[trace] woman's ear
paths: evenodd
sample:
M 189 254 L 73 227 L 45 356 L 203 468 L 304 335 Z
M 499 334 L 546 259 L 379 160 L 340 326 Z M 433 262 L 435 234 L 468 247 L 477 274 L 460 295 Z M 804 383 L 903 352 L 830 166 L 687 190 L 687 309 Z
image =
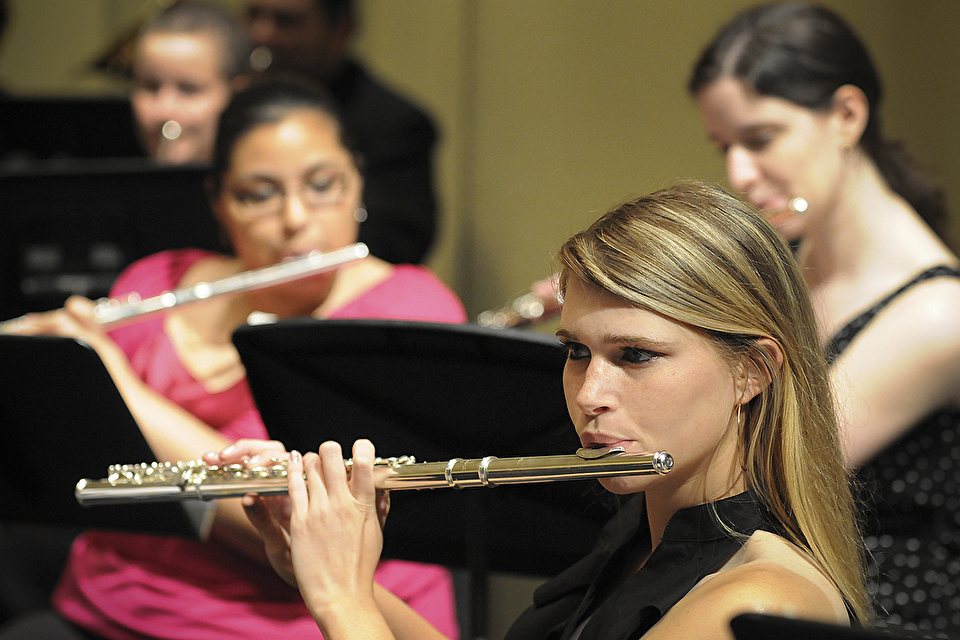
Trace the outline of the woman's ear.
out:
M 846 146 L 852 148 L 858 145 L 869 120 L 870 110 L 869 101 L 861 88 L 848 84 L 840 87 L 834 92 L 831 108 L 831 113 L 835 116 L 839 134 L 842 142 Z
M 741 372 L 740 383 L 740 395 L 741 403 L 749 402 L 771 384 L 773 380 L 773 373 L 768 367 L 773 366 L 780 370 L 784 361 L 783 351 L 777 342 L 769 338 L 762 337 L 757 339 L 755 349 L 759 352 L 746 358 Z

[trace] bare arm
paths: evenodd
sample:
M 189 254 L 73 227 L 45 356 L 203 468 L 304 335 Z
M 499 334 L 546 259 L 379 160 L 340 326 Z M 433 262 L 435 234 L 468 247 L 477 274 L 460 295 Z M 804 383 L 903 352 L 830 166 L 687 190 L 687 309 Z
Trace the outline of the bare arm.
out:
M 960 406 L 960 286 L 955 279 L 940 279 L 923 284 L 906 293 L 878 316 L 853 342 L 831 369 L 831 378 L 837 398 L 844 451 L 849 466 L 856 467 L 869 460 L 935 410 L 951 406 Z
M 763 563 L 755 565 L 747 565 L 715 576 L 696 588 L 682 599 L 644 636 L 644 640 L 673 640 L 677 638 L 692 638 L 726 640 L 734 640 L 730 627 L 730 621 L 741 613 L 760 613 L 806 619 L 846 625 L 848 621 L 842 602 L 837 594 L 815 581 L 796 574 L 777 564 Z

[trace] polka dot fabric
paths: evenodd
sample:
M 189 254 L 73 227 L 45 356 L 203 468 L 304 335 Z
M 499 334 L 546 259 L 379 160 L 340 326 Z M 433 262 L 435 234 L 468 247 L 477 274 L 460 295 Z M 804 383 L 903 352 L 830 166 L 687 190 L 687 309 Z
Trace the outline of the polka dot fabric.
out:
M 858 470 L 858 491 L 862 506 L 865 542 L 870 559 L 868 586 L 875 603 L 879 625 L 894 629 L 916 630 L 931 638 L 953 636 L 960 628 L 960 411 L 942 411 L 928 417 L 891 446 Z M 921 273 L 840 330 L 826 348 L 827 360 L 832 363 L 879 311 L 910 287 L 935 277 L 960 277 L 960 270 L 946 266 L 937 266 Z
M 865 545 L 872 556 L 868 586 L 875 599 L 878 621 L 882 625 L 920 630 L 949 631 L 960 629 L 960 412 L 943 412 L 925 420 L 896 444 L 858 470 L 865 513 L 864 520 Z

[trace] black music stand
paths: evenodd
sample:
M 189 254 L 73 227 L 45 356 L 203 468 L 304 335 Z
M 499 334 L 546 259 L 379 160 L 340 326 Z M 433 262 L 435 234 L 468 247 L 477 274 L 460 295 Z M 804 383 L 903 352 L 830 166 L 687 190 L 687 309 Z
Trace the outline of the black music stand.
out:
M 772 638 L 779 640 L 916 640 L 934 638 L 957 640 L 957 633 L 948 633 L 943 630 L 911 631 L 888 628 L 881 629 L 836 625 L 823 622 L 752 613 L 738 615 L 732 619 L 730 626 L 736 640 L 768 640 Z
M 35 161 L 71 158 L 113 158 L 142 156 L 144 152 L 137 138 L 134 118 L 129 99 L 124 96 L 8 96 L 0 102 L 0 165 L 14 165 Z
M 27 312 L 59 308 L 71 293 L 94 298 L 105 296 L 120 271 L 134 260 L 162 250 L 191 247 L 220 251 L 225 250 L 222 234 L 208 203 L 205 181 L 208 172 L 205 166 L 161 166 L 147 158 L 87 159 L 29 164 L 23 167 L 0 170 L 0 280 L 0 320 Z
M 241 327 L 232 336 L 245 366 L 252 392 L 271 437 L 301 451 L 314 451 L 323 440 L 335 439 L 348 448 L 357 437 L 370 437 L 381 456 L 414 455 L 419 461 L 572 453 L 580 446 L 568 416 L 561 387 L 563 352 L 556 339 L 529 331 L 492 329 L 478 326 L 374 320 L 336 320 L 294 319 L 275 324 Z M 485 580 L 489 570 L 552 576 L 589 552 L 609 514 L 597 481 L 584 481 L 478 489 L 394 492 L 385 537 L 384 556 L 468 568 L 473 579 L 473 625 L 483 625 L 486 619 Z
M 0 410 L 4 425 L 4 440 L 10 454 L 0 468 L 0 520 L 78 528 L 120 529 L 196 537 L 196 529 L 180 503 L 86 507 L 77 504 L 74 493 L 76 483 L 82 478 L 104 478 L 109 464 L 148 462 L 155 458 L 102 362 L 94 350 L 82 342 L 67 338 L 0 335 L 0 388 L 3 394 Z

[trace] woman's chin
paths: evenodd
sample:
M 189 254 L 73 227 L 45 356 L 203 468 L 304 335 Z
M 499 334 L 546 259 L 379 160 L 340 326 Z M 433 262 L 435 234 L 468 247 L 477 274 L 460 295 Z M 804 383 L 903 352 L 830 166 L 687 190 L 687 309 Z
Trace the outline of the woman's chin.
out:
M 769 217 L 767 219 L 782 238 L 788 242 L 792 242 L 803 238 L 803 223 L 796 214 L 788 213 Z
M 332 274 L 326 273 L 266 289 L 258 294 L 254 294 L 260 311 L 277 314 L 282 317 L 310 315 L 316 308 L 320 306 L 329 294 L 332 284 Z
M 598 480 L 602 487 L 609 492 L 618 495 L 627 495 L 643 491 L 649 483 L 649 481 L 639 477 L 606 477 Z

